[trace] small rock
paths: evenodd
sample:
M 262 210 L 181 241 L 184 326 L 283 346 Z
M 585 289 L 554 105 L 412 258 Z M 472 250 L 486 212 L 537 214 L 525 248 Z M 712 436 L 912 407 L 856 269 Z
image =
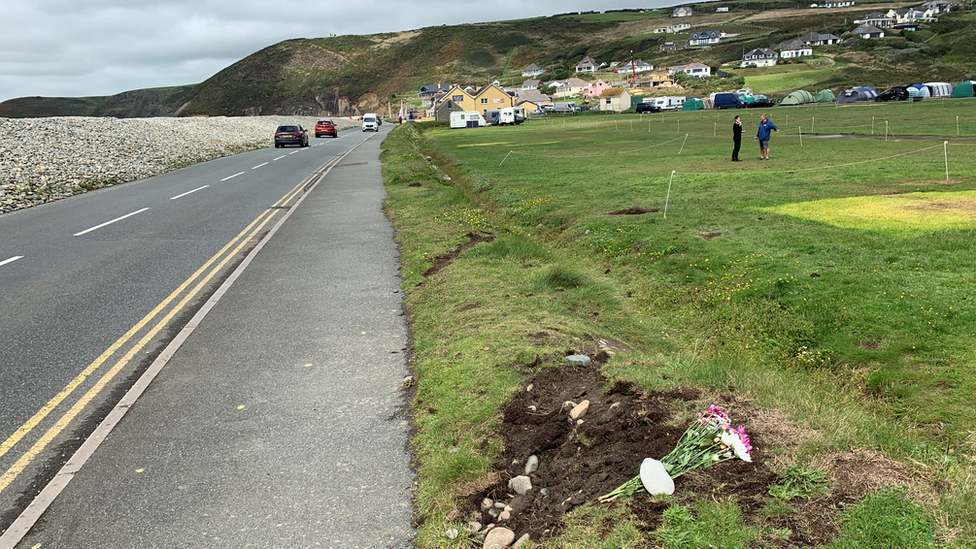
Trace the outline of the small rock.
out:
M 590 365 L 592 361 L 591 358 L 585 355 L 571 355 L 566 357 L 567 360 L 572 363 L 581 366 L 586 366 Z
M 466 524 L 465 526 L 465 530 L 471 533 L 475 533 L 479 532 L 482 528 L 482 523 L 475 521 L 473 521 Z
M 577 420 L 583 416 L 587 411 L 590 403 L 588 400 L 584 400 L 573 408 L 570 412 L 570 416 L 573 420 Z
M 527 392 L 531 392 L 534 387 L 534 385 L 533 384 L 529 384 L 526 389 Z
M 488 514 L 493 518 L 498 518 L 500 512 L 498 509 L 492 508 L 493 509 L 488 510 Z
M 571 410 L 577 406 L 576 402 L 570 401 L 565 401 L 562 406 L 561 408 L 561 412 L 563 412 Z
M 508 505 L 503 502 L 496 502 L 494 506 L 495 508 L 500 509 L 505 509 L 507 506 Z
M 538 457 L 532 454 L 527 460 L 525 467 L 525 474 L 529 475 L 533 473 L 538 469 L 539 463 Z
M 611 411 L 620 406 L 621 406 L 620 402 L 616 402 L 612 404 L 611 405 L 609 408 Z
M 543 497 L 547 497 L 548 495 L 548 489 L 546 488 L 542 488 L 540 489 L 540 493 Z
M 532 486 L 530 478 L 527 476 L 517 476 L 509 480 L 508 487 L 513 490 L 519 495 L 523 495 L 532 490 Z
M 526 542 L 530 540 L 530 535 L 527 533 L 522 536 L 515 542 L 510 546 L 514 549 L 520 547 Z
M 446 531 L 446 536 L 448 539 L 452 539 L 452 540 L 457 538 L 460 532 L 456 529 L 450 529 Z
M 454 447 L 450 449 L 449 452 L 451 454 L 455 453 L 459 451 L 459 449 L 458 447 Z
M 530 412 L 534 413 L 537 411 L 537 407 L 535 405 L 531 405 L 527 408 Z
M 583 419 L 580 419 L 576 420 L 576 425 L 579 426 L 583 424 L 584 422 L 584 420 Z
M 485 549 L 502 549 L 515 541 L 515 533 L 505 527 L 497 527 L 488 532 L 483 547 Z
M 511 517 L 511 512 L 509 511 L 504 511 L 499 514 L 498 519 L 502 521 L 506 521 L 510 519 Z
M 504 511 L 513 512 L 513 508 L 511 506 L 507 505 L 503 508 Z
M 484 498 L 481 504 L 481 509 L 482 511 L 486 511 L 494 506 L 494 502 L 489 498 Z

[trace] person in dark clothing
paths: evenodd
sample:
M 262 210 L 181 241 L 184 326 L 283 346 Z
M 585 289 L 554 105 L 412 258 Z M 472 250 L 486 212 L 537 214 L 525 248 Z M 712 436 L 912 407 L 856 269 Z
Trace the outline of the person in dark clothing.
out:
M 734 147 L 732 153 L 732 161 L 736 162 L 739 161 L 738 155 L 741 145 L 741 138 L 743 130 L 742 123 L 739 115 L 734 118 L 733 131 L 733 135 Z

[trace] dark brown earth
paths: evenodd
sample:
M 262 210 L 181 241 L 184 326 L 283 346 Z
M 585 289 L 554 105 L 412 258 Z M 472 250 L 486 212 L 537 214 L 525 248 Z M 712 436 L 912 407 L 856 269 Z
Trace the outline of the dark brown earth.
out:
M 610 357 L 602 351 L 588 368 L 570 364 L 547 366 L 527 380 L 504 411 L 504 451 L 495 463 L 495 483 L 467 497 L 459 513 L 465 520 L 506 526 L 519 536 L 528 533 L 534 542 L 544 542 L 564 531 L 563 515 L 579 505 L 590 503 L 637 475 L 645 457 L 662 458 L 673 449 L 688 424 L 676 421 L 681 411 L 704 410 L 710 403 L 719 405 L 731 415 L 734 424 L 744 424 L 754 446 L 752 463 L 734 459 L 676 478 L 676 490 L 670 504 L 644 493 L 599 505 L 627 505 L 647 533 L 648 547 L 655 547 L 651 533 L 660 526 L 662 513 L 672 504 L 690 505 L 699 499 L 737 500 L 745 521 L 768 532 L 791 530 L 786 540 L 771 536 L 763 540 L 763 547 L 799 547 L 819 545 L 829 541 L 839 531 L 834 517 L 843 504 L 855 502 L 887 483 L 909 480 L 898 468 L 873 455 L 846 453 L 827 457 L 821 465 L 836 481 L 837 487 L 813 501 L 800 498 L 789 500 L 794 509 L 786 516 L 765 516 L 762 508 L 774 500 L 768 489 L 779 481 L 772 462 L 767 464 L 767 449 L 796 444 L 798 430 L 785 427 L 775 412 L 755 409 L 737 399 L 732 388 L 707 402 L 699 390 L 688 388 L 645 394 L 626 382 L 608 386 L 599 366 Z M 508 488 L 509 479 L 524 474 L 525 462 L 533 454 L 539 458 L 539 469 L 530 476 L 534 489 L 521 497 Z M 480 509 L 485 497 L 512 507 L 512 517 L 504 522 Z M 589 399 L 589 408 L 579 426 L 569 418 L 567 401 L 578 403 Z
M 442 269 L 449 265 L 459 256 L 461 252 L 482 242 L 491 242 L 496 238 L 492 235 L 484 235 L 472 233 L 468 233 L 465 237 L 469 240 L 457 245 L 454 250 L 438 256 L 433 259 L 433 265 L 425 271 L 423 276 L 428 278 L 434 275 Z
M 638 215 L 660 211 L 660 208 L 651 208 L 633 207 L 628 208 L 609 212 L 608 211 L 608 215 Z

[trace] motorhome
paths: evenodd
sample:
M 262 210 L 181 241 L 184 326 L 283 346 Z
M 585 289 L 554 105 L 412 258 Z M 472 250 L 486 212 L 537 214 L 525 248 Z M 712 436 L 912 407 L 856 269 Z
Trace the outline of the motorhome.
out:
M 450 128 L 467 128 L 480 127 L 488 125 L 486 119 L 478 111 L 458 111 L 450 113 Z
M 574 102 L 557 102 L 554 104 L 553 111 L 555 113 L 562 113 L 575 114 L 580 112 L 580 107 Z

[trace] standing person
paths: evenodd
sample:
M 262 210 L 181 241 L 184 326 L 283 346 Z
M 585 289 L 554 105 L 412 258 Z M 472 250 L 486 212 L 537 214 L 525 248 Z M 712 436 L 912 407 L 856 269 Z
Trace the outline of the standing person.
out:
M 732 161 L 736 162 L 739 161 L 738 155 L 741 145 L 741 138 L 743 130 L 742 123 L 740 117 L 735 115 L 733 127 L 733 135 L 734 147 L 732 153 Z
M 760 118 L 760 122 L 757 135 L 755 140 L 759 142 L 760 150 L 760 160 L 769 160 L 769 140 L 771 135 L 771 131 L 779 132 L 778 128 L 773 123 L 767 119 L 766 115 L 762 114 Z

